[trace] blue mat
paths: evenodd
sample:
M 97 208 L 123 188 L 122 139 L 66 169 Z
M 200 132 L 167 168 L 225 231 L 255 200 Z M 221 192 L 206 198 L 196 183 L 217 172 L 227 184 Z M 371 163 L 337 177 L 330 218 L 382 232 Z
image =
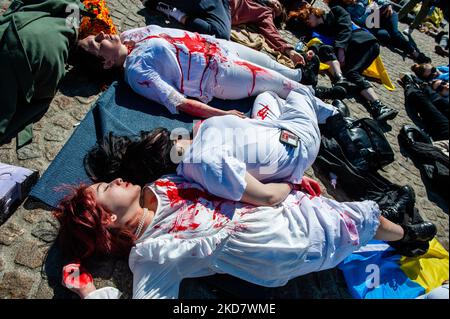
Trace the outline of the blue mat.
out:
M 191 130 L 194 118 L 186 115 L 171 115 L 165 107 L 142 97 L 133 92 L 128 85 L 122 82 L 115 82 L 109 89 L 102 94 L 77 128 L 32 190 L 30 196 L 43 202 L 52 207 L 56 207 L 58 203 L 65 194 L 63 190 L 57 190 L 63 185 L 73 185 L 82 182 L 89 182 L 83 166 L 83 159 L 86 153 L 95 145 L 96 141 L 111 131 L 118 135 L 136 135 L 142 130 L 148 131 L 158 127 L 165 127 L 170 130 L 181 127 Z M 213 100 L 210 105 L 226 110 L 236 109 L 249 114 L 253 103 L 253 97 L 237 101 Z

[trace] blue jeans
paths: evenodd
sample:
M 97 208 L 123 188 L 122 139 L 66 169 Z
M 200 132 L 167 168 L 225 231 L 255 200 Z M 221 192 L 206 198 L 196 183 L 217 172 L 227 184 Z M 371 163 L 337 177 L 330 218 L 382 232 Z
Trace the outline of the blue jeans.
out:
M 376 29 L 377 28 L 370 29 L 371 33 L 375 35 L 379 41 L 386 45 L 390 45 L 401 50 L 405 53 L 410 54 L 416 50 L 414 46 L 410 43 L 398 29 L 398 14 L 395 12 L 393 12 L 390 17 L 380 16 L 380 28 Z
M 156 8 L 157 2 L 163 2 L 180 10 L 187 14 L 187 19 L 185 24 L 186 30 L 203 34 L 213 35 L 221 39 L 229 40 L 231 35 L 231 18 L 229 0 L 186 0 L 182 1 L 178 0 L 148 0 L 149 5 L 147 4 L 149 8 Z

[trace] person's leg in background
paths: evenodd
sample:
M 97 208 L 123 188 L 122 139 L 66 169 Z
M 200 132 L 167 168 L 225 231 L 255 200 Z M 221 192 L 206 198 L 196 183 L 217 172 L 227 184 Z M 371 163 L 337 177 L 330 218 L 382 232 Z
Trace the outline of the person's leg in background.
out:
M 422 1 L 423 0 L 410 0 L 399 10 L 398 15 L 398 16 L 401 21 L 405 16 L 406 18 L 407 14 L 411 12 L 418 3 Z
M 350 45 L 347 49 L 346 57 L 345 61 L 344 74 L 348 81 L 354 83 L 357 87 L 361 96 L 369 103 L 369 112 L 374 119 L 381 121 L 391 120 L 397 116 L 398 112 L 383 104 L 378 97 L 371 85 L 362 75 L 363 71 L 369 67 L 378 56 L 380 52 L 380 47 L 377 42 L 373 42 L 369 46 L 368 44 L 356 45 Z
M 395 46 L 395 43 L 394 43 L 390 33 L 385 26 L 382 21 L 380 24 L 380 28 L 373 28 L 368 30 L 382 43 L 382 44 L 387 45 Z
M 424 21 L 427 16 L 430 9 L 433 3 L 433 0 L 422 0 L 421 8 L 419 12 L 417 14 L 414 20 L 411 24 L 405 31 L 406 32 L 410 34 Z M 400 10 L 399 15 L 400 20 L 402 17 L 400 14 L 402 10 Z
M 231 32 L 231 17 L 230 13 L 229 0 L 218 0 L 220 1 L 215 1 L 217 6 L 206 14 L 199 17 L 187 17 L 185 21 L 185 25 L 187 28 L 199 33 L 213 35 L 221 39 L 230 40 Z
M 253 63 L 260 66 L 273 70 L 294 81 L 299 82 L 302 77 L 302 73 L 300 69 L 292 69 L 286 66 L 279 63 L 265 54 L 235 42 L 219 40 L 222 46 L 226 48 L 235 54 L 239 58 Z
M 442 31 L 437 35 L 436 40 L 438 44 L 438 45 L 435 46 L 435 52 L 443 56 L 449 56 L 449 45 L 448 47 L 449 39 L 448 32 Z
M 173 18 L 186 27 L 190 31 L 202 34 L 214 35 L 218 38 L 229 40 L 231 33 L 231 17 L 230 13 L 229 0 L 202 0 L 195 3 L 188 1 L 162 0 L 161 3 L 157 0 L 147 0 L 145 4 L 148 9 L 155 9 Z
M 412 85 L 405 88 L 405 95 L 406 103 L 415 109 L 420 116 L 427 131 L 430 135 L 435 141 L 444 140 L 449 140 L 449 119 L 443 115 L 431 101 L 430 96 L 421 89 Z

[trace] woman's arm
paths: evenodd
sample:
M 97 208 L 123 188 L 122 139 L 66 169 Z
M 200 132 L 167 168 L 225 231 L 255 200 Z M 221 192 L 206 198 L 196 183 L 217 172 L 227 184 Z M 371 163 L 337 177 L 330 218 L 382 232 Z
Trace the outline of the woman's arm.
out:
M 63 268 L 62 275 L 62 285 L 78 295 L 82 299 L 119 299 L 121 295 L 120 291 L 115 288 L 111 287 L 105 287 L 100 289 L 96 289 L 91 274 L 84 269 L 79 263 L 73 263 L 67 265 Z
M 248 203 L 257 206 L 273 206 L 278 204 L 285 200 L 288 195 L 290 194 L 293 189 L 293 185 L 290 183 L 272 183 L 264 184 L 259 181 L 254 177 L 247 172 L 245 178 L 247 185 L 243 195 L 240 202 Z
M 350 15 L 346 10 L 339 6 L 336 6 L 331 9 L 331 13 L 334 18 L 335 34 L 335 44 L 334 46 L 337 50 L 341 48 L 345 51 L 347 47 L 352 35 L 352 23 Z
M 245 114 L 239 111 L 235 110 L 226 111 L 215 108 L 207 105 L 207 104 L 191 99 L 186 98 L 183 102 L 176 107 L 178 111 L 183 112 L 196 117 L 207 118 L 214 116 L 235 115 L 242 118 L 246 118 Z

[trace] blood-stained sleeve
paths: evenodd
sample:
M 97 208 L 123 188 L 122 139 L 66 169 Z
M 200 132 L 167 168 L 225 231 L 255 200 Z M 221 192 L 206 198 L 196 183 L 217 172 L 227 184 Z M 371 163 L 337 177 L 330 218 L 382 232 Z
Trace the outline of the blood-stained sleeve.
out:
M 127 82 L 134 91 L 140 95 L 165 106 L 172 114 L 179 114 L 177 106 L 185 102 L 186 96 L 179 92 L 175 87 L 170 84 L 154 69 L 152 65 L 147 63 L 144 59 L 136 59 L 131 63 L 126 65 L 126 75 L 125 77 Z

